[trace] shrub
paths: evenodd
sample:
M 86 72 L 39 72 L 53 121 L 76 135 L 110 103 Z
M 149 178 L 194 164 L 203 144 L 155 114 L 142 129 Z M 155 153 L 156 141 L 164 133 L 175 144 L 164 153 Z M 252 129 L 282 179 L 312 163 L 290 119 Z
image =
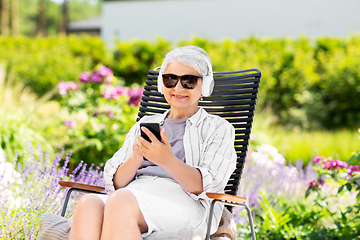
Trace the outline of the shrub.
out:
M 62 81 L 58 83 L 57 87 L 62 97 L 60 101 L 62 109 L 62 115 L 63 125 L 58 127 L 66 138 L 62 141 L 62 145 L 67 151 L 71 150 L 73 154 L 73 159 L 70 163 L 70 167 L 82 160 L 88 163 L 93 163 L 99 165 L 109 159 L 121 146 L 125 138 L 125 135 L 135 122 L 142 93 L 142 88 L 135 86 L 128 88 L 124 87 L 121 80 L 113 76 L 112 70 L 100 64 L 98 67 L 89 72 L 82 72 L 79 76 L 78 81 Z
M 25 87 L 24 84 L 20 83 L 15 84 L 11 77 L 6 77 L 5 66 L 0 63 L 0 144 L 0 148 L 4 149 L 6 155 L 10 162 L 14 158 L 16 149 L 22 151 L 27 141 L 39 142 L 43 148 L 53 153 L 53 148 L 49 141 L 45 138 L 41 129 L 46 128 L 46 121 L 39 121 L 37 111 L 43 107 L 48 101 L 52 94 L 47 94 L 40 98 L 35 94 L 32 91 L 29 87 Z
M 285 164 L 283 157 L 277 152 L 276 148 L 265 145 L 258 145 L 257 151 L 249 151 L 242 179 L 243 183 L 240 187 L 238 195 L 246 197 L 255 217 L 255 227 L 257 238 L 262 239 L 359 239 L 359 233 L 360 227 L 359 223 L 360 171 L 358 165 L 349 165 L 345 162 L 330 158 L 314 157 L 315 166 L 311 163 L 303 170 L 301 161 L 297 161 L 295 167 Z M 234 209 L 234 217 L 238 225 L 239 238 L 250 238 L 246 213 L 240 209 Z M 358 151 L 351 160 L 360 156 Z
M 100 63 L 112 69 L 115 75 L 123 77 L 125 85 L 129 86 L 134 83 L 143 84 L 149 68 L 154 68 L 160 65 L 165 54 L 175 46 L 188 45 L 197 45 L 204 48 L 212 58 L 214 71 L 235 70 L 258 67 L 263 74 L 258 101 L 258 107 L 270 106 L 281 122 L 291 126 L 298 126 L 308 129 L 331 129 L 345 127 L 355 129 L 360 125 L 360 104 L 357 100 L 360 90 L 360 56 L 360 36 L 353 35 L 342 39 L 330 38 L 319 38 L 312 41 L 304 37 L 297 39 L 282 38 L 274 39 L 250 37 L 235 41 L 229 40 L 215 41 L 199 38 L 172 43 L 159 38 L 155 41 L 117 41 L 114 48 L 109 51 L 101 39 L 89 36 L 60 38 L 0 38 L 0 60 L 7 61 L 16 81 L 22 81 L 34 88 L 36 93 L 42 95 L 61 81 L 70 81 L 76 78 L 79 72 L 93 68 Z
M 32 39 L 27 37 L 8 38 L 0 37 L 0 60 L 8 62 L 8 70 L 13 74 L 15 83 L 21 82 L 28 86 L 31 86 L 36 94 L 43 95 L 52 89 L 59 81 L 73 79 L 77 77 L 78 73 L 93 67 L 105 58 L 104 43 L 96 38 L 78 38 L 73 36 L 66 38 L 51 37 L 45 38 L 36 38 Z
M 66 191 L 58 185 L 58 180 L 73 181 L 101 186 L 105 185 L 102 178 L 102 173 L 99 168 L 94 169 L 92 164 L 90 167 L 82 162 L 77 166 L 72 173 L 68 176 L 69 171 L 68 164 L 70 160 L 70 156 L 68 153 L 64 158 L 64 151 L 56 155 L 54 159 L 50 159 L 50 154 L 45 152 L 39 147 L 36 151 L 40 154 L 35 154 L 35 150 L 29 142 L 25 147 L 24 154 L 14 159 L 14 163 L 6 162 L 0 148 L 0 205 L 1 207 L 0 216 L 2 220 L 0 231 L 0 237 L 3 239 L 36 239 L 39 228 L 38 224 L 41 215 L 48 212 L 60 215 L 65 197 Z M 75 204 L 81 194 L 73 194 L 68 207 L 67 216 L 71 216 L 74 210 Z M 59 166 L 61 161 L 64 161 L 63 167 Z

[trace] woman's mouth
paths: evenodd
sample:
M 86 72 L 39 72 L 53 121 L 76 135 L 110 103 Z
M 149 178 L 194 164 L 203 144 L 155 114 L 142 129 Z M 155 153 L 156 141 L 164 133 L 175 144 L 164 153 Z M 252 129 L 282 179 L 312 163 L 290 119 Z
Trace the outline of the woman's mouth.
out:
M 174 98 L 179 100 L 187 98 L 187 96 L 185 95 L 179 95 L 173 94 L 173 96 Z

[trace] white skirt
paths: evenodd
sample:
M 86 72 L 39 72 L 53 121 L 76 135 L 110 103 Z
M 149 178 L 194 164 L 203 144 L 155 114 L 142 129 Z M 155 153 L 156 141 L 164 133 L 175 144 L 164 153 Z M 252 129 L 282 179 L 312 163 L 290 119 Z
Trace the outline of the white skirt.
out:
M 206 217 L 206 210 L 199 200 L 194 200 L 175 180 L 153 176 L 140 176 L 124 188 L 132 192 L 138 203 L 140 209 L 148 226 L 148 232 L 143 234 L 142 237 L 146 237 L 153 232 L 170 231 L 184 228 L 195 229 L 200 227 Z M 98 196 L 106 203 L 108 195 L 95 194 Z

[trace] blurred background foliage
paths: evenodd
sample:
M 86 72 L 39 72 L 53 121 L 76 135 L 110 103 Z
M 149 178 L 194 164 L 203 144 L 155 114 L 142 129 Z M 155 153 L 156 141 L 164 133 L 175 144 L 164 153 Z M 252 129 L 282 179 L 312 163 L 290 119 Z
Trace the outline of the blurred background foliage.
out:
M 28 0 L 19 0 L 19 22 L 20 27 L 19 31 L 20 35 L 32 36 L 36 36 L 38 31 L 39 5 L 40 1 Z M 85 19 L 101 15 L 101 1 L 87 0 L 69 0 L 68 3 L 68 21 L 70 22 Z M 45 20 L 46 18 L 45 31 L 47 36 L 51 36 L 58 35 L 60 26 L 61 18 L 62 11 L 61 6 L 62 1 L 43 0 L 45 4 Z
M 100 38 L 87 36 L 79 37 L 74 36 L 59 38 L 52 37 L 44 38 L 30 38 L 26 37 L 0 38 L 0 61 L 7 62 L 7 71 L 12 72 L 15 82 L 22 82 L 33 89 L 40 96 L 51 90 L 59 81 L 76 79 L 79 73 L 92 68 L 98 64 L 103 64 L 113 70 L 115 76 L 119 76 L 124 79 L 126 86 L 134 83 L 143 84 L 145 80 L 148 69 L 159 66 L 165 53 L 177 45 L 197 45 L 204 48 L 209 54 L 213 61 L 214 71 L 246 69 L 256 67 L 262 71 L 263 79 L 261 83 L 258 105 L 260 109 L 269 107 L 277 118 L 278 122 L 292 128 L 297 127 L 304 129 L 337 129 L 346 128 L 355 129 L 360 126 L 360 102 L 358 98 L 360 91 L 360 36 L 354 35 L 342 39 L 320 38 L 312 41 L 304 37 L 299 39 L 271 39 L 250 37 L 237 41 L 226 40 L 220 41 L 214 41 L 196 38 L 174 44 L 160 38 L 155 41 L 118 41 L 114 49 L 107 49 L 104 42 Z
M 111 69 L 118 78 L 122 80 L 124 86 L 143 85 L 146 79 L 147 71 L 160 65 L 165 54 L 175 46 L 188 45 L 196 45 L 205 49 L 212 59 L 214 71 L 235 70 L 258 67 L 263 74 L 255 117 L 259 131 L 255 126 L 253 132 L 255 137 L 266 139 L 265 135 L 271 136 L 267 142 L 273 144 L 290 160 L 301 158 L 306 162 L 312 157 L 319 154 L 347 159 L 358 149 L 357 129 L 360 125 L 360 102 L 357 98 L 360 94 L 360 35 L 353 35 L 343 38 L 326 38 L 310 39 L 303 37 L 298 39 L 282 38 L 275 39 L 251 37 L 236 41 L 229 40 L 215 41 L 198 38 L 173 43 L 160 38 L 153 41 L 118 41 L 112 49 L 107 48 L 104 42 L 99 37 L 81 36 L 33 38 L 23 36 L 15 37 L 0 37 L 0 62 L 6 63 L 5 71 L 10 77 L 15 87 L 19 84 L 30 89 L 41 99 L 61 81 L 77 81 L 81 72 L 91 70 L 100 63 Z M 59 135 L 64 135 L 64 129 L 57 133 L 56 128 L 41 122 L 47 118 L 39 116 L 36 121 L 37 132 L 44 136 L 53 146 L 60 147 L 64 145 Z M 54 112 L 61 96 L 56 92 L 45 106 Z M 108 159 L 87 159 L 88 162 L 103 162 Z M 272 120 L 269 125 L 264 123 L 264 118 Z M 58 112 L 50 115 L 55 119 Z M 62 126 L 57 129 L 63 129 L 63 122 L 59 122 Z M 46 110 L 40 112 L 46 115 Z

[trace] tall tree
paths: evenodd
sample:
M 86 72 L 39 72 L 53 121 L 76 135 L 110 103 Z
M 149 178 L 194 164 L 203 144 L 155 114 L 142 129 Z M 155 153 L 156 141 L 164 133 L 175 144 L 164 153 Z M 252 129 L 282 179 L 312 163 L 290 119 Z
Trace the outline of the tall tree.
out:
M 45 23 L 45 0 L 39 0 L 38 17 L 38 23 L 37 32 L 38 36 L 43 36 L 43 38 L 46 34 Z
M 19 0 L 12 0 L 11 5 L 11 23 L 12 35 L 14 36 L 19 35 L 20 30 L 18 29 L 20 28 L 19 23 Z
M 62 7 L 62 11 L 59 30 L 59 35 L 64 35 L 62 36 L 66 35 L 66 29 L 68 21 L 68 1 L 66 0 L 62 0 L 64 1 Z
M 4 36 L 8 36 L 9 34 L 9 0 L 2 0 L 1 17 L 1 35 Z

